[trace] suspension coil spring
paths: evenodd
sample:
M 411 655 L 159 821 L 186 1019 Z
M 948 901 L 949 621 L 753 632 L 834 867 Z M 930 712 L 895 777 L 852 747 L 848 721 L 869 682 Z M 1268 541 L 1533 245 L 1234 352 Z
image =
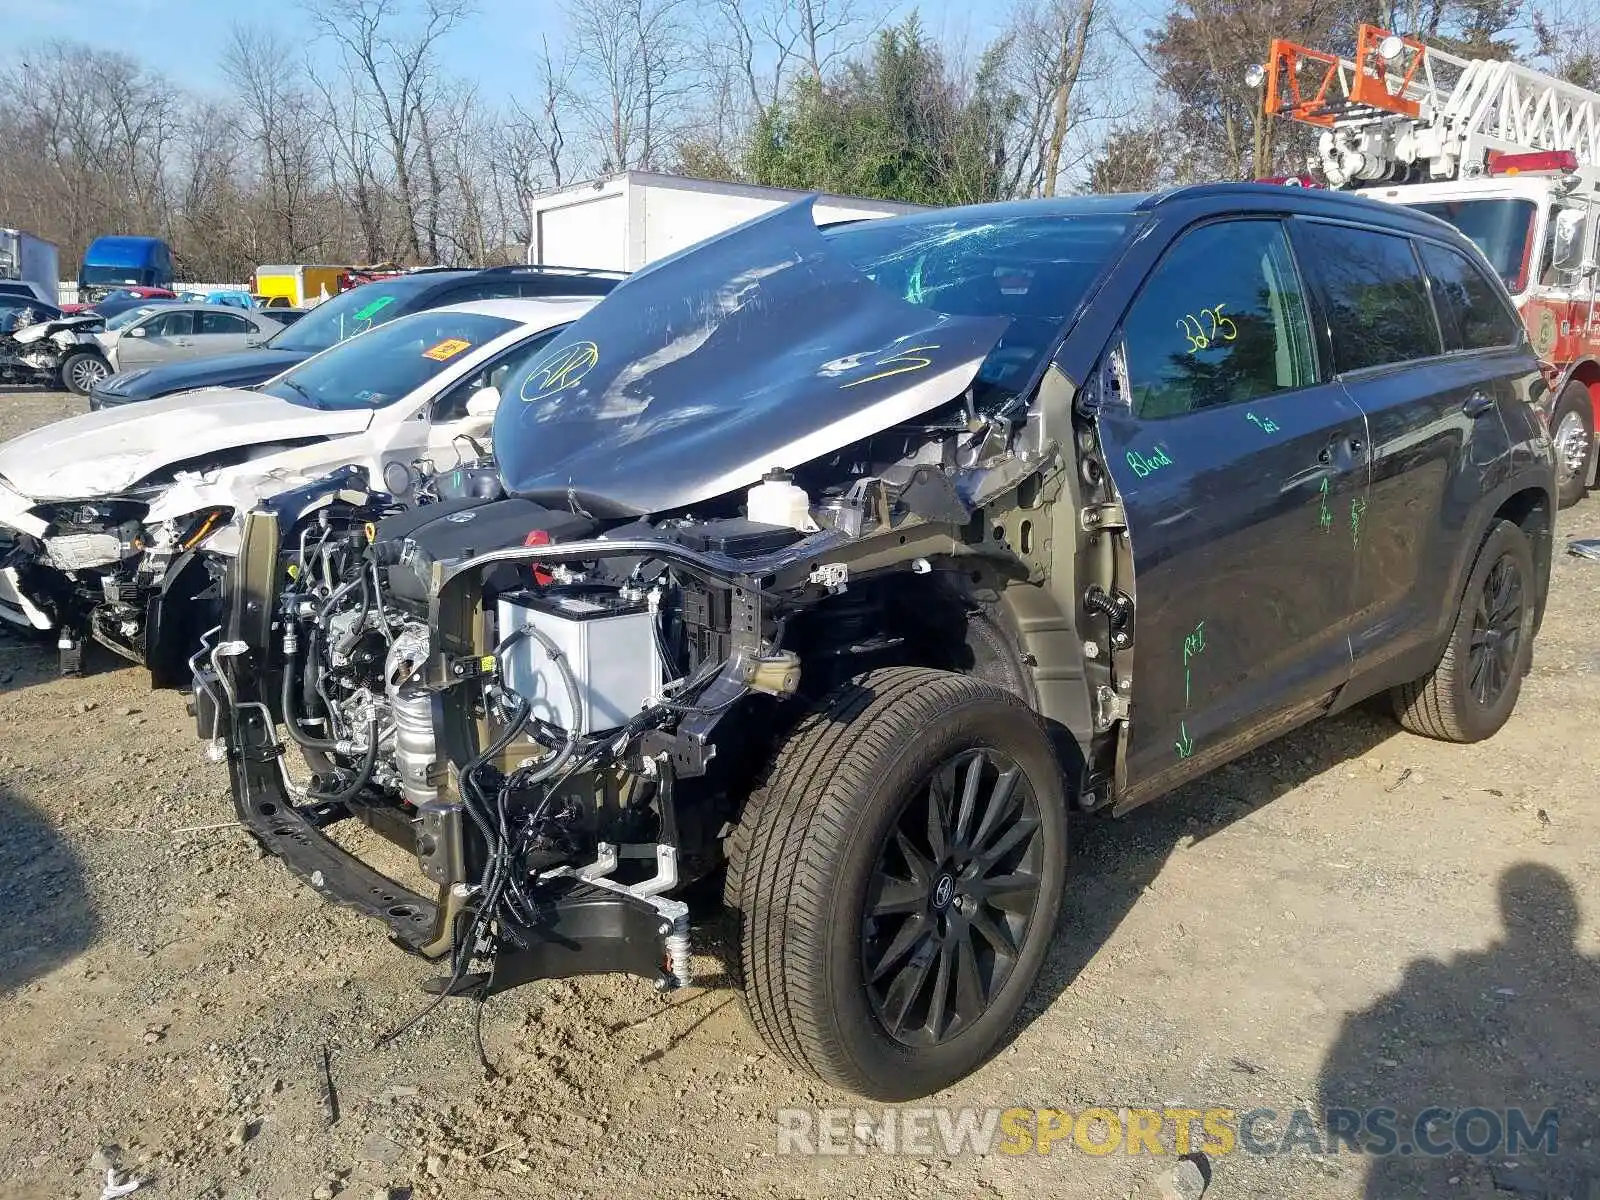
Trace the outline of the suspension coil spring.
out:
M 675 988 L 688 987 L 692 980 L 692 952 L 688 928 L 688 920 L 685 916 L 674 923 L 670 932 L 665 937 L 665 949 Z

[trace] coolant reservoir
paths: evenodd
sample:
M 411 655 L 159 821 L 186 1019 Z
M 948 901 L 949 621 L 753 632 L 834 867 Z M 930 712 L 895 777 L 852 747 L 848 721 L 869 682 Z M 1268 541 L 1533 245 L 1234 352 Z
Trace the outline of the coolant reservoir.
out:
M 765 475 L 760 483 L 750 488 L 747 494 L 747 516 L 749 520 L 764 524 L 790 527 L 805 532 L 813 532 L 819 528 L 811 516 L 809 496 L 804 489 L 794 484 L 792 475 L 780 469 L 773 469 Z

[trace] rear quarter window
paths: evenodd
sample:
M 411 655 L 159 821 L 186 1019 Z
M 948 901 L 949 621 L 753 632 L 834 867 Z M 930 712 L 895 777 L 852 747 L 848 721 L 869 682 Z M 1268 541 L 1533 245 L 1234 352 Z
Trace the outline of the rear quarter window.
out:
M 1484 270 L 1459 251 L 1437 243 L 1418 242 L 1419 251 L 1431 285 L 1446 350 L 1469 350 L 1502 347 L 1516 344 L 1521 338 L 1521 325 L 1510 312 L 1500 292 Z
M 1424 277 L 1409 237 L 1319 222 L 1298 221 L 1293 233 L 1306 261 L 1314 264 L 1325 308 L 1336 372 L 1346 372 L 1426 358 L 1442 353 L 1443 344 Z

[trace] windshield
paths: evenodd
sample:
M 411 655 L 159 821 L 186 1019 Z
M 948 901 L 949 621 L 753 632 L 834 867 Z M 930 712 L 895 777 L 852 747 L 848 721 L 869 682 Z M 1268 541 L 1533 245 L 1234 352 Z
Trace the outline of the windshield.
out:
M 856 269 L 906 302 L 944 314 L 1011 318 L 1004 336 L 985 360 L 978 379 L 992 388 L 1011 393 L 1025 384 L 1127 227 L 1126 213 L 1030 213 L 1019 207 L 989 217 L 948 210 L 895 220 L 867 220 L 827 229 L 822 236 Z
M 517 321 L 483 314 L 433 310 L 401 318 L 300 365 L 262 386 L 261 391 L 292 403 L 322 410 L 379 409 L 400 399 L 486 343 L 517 327 Z
M 147 315 L 157 311 L 164 306 L 146 303 L 123 311 L 108 319 L 106 323 L 106 329 L 112 331 L 120 330 Z
M 80 280 L 84 285 L 148 285 L 154 270 L 148 267 L 84 265 L 80 271 Z
M 1130 222 L 1126 200 L 1016 203 L 941 210 L 817 229 L 808 199 L 779 209 L 638 271 L 507 381 L 493 435 L 507 487 L 529 497 L 574 495 L 597 513 L 653 512 L 732 491 L 778 465 L 789 469 L 957 400 L 972 386 L 979 404 L 1001 403 L 1025 387 L 1123 239 Z
M 309 353 L 316 353 L 384 324 L 398 316 L 417 295 L 438 282 L 438 276 L 395 277 L 358 286 L 318 304 L 309 311 L 304 318 L 274 337 L 267 345 L 277 349 Z
M 1529 237 L 1537 214 L 1537 206 L 1533 200 L 1510 198 L 1483 198 L 1416 203 L 1413 207 L 1452 224 L 1477 245 L 1512 293 L 1520 292 L 1527 284 Z

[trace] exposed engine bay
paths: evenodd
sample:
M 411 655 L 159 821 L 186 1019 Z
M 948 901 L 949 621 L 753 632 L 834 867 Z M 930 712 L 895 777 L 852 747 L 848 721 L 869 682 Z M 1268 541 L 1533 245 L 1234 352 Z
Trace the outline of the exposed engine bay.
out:
M 334 504 L 291 534 L 268 509 L 249 513 L 231 594 L 230 636 L 215 630 L 195 660 L 199 730 L 234 767 L 236 802 L 255 834 L 325 893 L 384 921 L 401 944 L 451 964 L 434 989 L 453 992 L 589 971 L 630 971 L 670 988 L 689 982 L 688 907 L 671 894 L 723 862 L 722 839 L 795 695 L 816 696 L 869 666 L 948 660 L 1022 694 L 1025 671 L 996 630 L 985 641 L 981 592 L 1001 582 L 988 558 L 1017 562 L 982 505 L 1016 506 L 1019 483 L 1034 505 L 1057 457 L 1025 451 L 1039 430 L 977 415 L 970 396 L 954 407 L 873 437 L 793 476 L 776 470 L 741 496 L 675 518 L 606 520 L 504 495 L 488 467 L 451 498 L 401 512 L 376 493 L 366 505 Z M 315 827 L 354 816 L 413 853 L 440 895 L 430 903 L 346 858 L 305 853 Z M 297 747 L 314 774 L 304 789 L 292 781 L 281 756 Z M 892 544 L 893 560 L 873 568 L 861 556 Z

